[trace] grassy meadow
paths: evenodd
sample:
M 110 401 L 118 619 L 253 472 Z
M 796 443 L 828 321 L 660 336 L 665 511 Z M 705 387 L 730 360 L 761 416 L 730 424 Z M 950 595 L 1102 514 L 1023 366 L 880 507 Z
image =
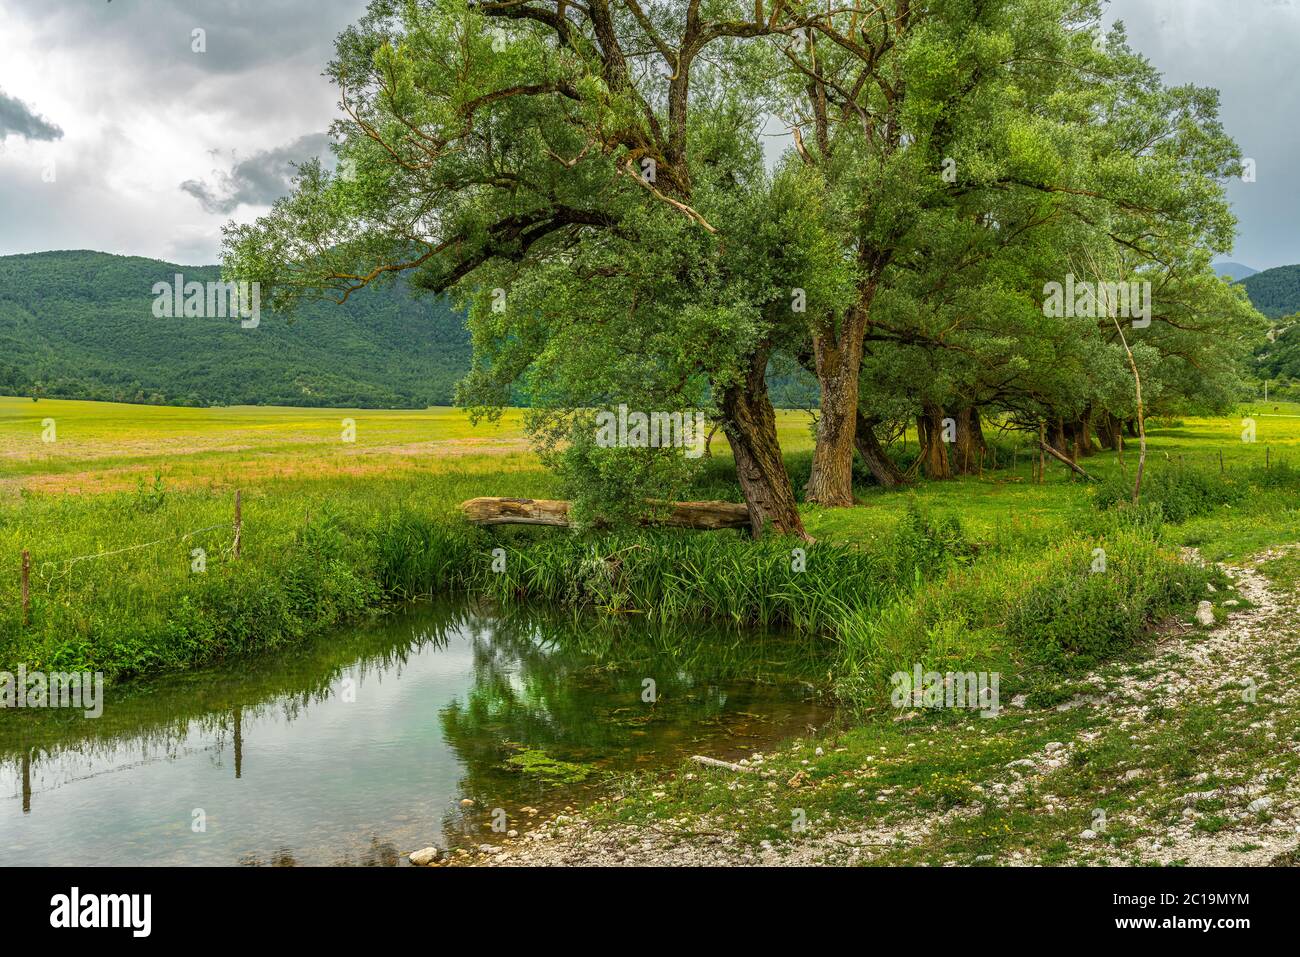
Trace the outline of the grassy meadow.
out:
M 570 535 L 551 529 L 471 529 L 457 518 L 456 504 L 477 495 L 558 497 L 562 491 L 529 450 L 519 411 L 474 427 L 461 410 L 392 411 L 247 407 L 203 409 L 0 397 L 0 570 L 0 668 L 101 669 L 112 679 L 192 667 L 248 651 L 285 645 L 379 611 L 391 602 L 454 589 L 615 613 L 792 626 L 826 635 L 832 682 L 848 701 L 874 701 L 888 673 L 912 663 L 1005 672 L 1004 689 L 1039 683 L 1130 646 L 1151 622 L 1204 592 L 1204 574 L 1178 562 L 1177 547 L 1196 545 L 1208 560 L 1232 559 L 1296 537 L 1300 455 L 1300 406 L 1271 402 L 1228 417 L 1149 421 L 1148 483 L 1142 509 L 1098 507 L 1126 495 L 1137 453 L 1098 453 L 1081 461 L 1100 481 L 1090 485 L 1050 461 L 1042 484 L 1034 482 L 1030 454 L 1017 437 L 985 427 L 1002 467 L 945 482 L 920 482 L 900 493 L 860 485 L 855 509 L 804 507 L 807 529 L 817 539 L 801 572 L 792 566 L 793 541 L 750 542 L 738 533 L 611 532 Z M 797 490 L 806 477 L 813 442 L 804 412 L 782 412 L 779 432 Z M 719 434 L 698 483 L 698 497 L 739 499 L 725 442 Z M 21 623 L 19 570 L 22 550 L 31 552 L 31 621 Z M 1105 547 L 1115 574 L 1088 580 L 1087 566 L 1096 547 Z M 232 552 L 235 490 L 242 495 L 242 555 Z M 1097 619 L 1096 612 L 1123 599 L 1127 616 Z M 915 449 L 915 434 L 892 450 L 904 464 Z M 504 574 L 490 568 L 497 546 L 509 554 Z M 1242 442 L 1244 416 L 1256 422 L 1256 442 Z

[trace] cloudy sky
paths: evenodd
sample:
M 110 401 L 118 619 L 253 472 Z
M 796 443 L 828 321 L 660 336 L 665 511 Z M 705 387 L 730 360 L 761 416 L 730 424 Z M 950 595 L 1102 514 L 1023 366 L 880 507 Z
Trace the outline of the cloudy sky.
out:
M 321 75 L 336 34 L 364 10 L 365 0 L 2 0 L 0 15 L 0 254 L 86 248 L 192 264 L 216 262 L 223 222 L 252 219 L 285 190 L 291 162 L 327 153 L 325 131 L 336 113 L 336 92 Z M 1259 269 L 1300 261 L 1300 196 L 1290 170 L 1300 144 L 1300 86 L 1295 77 L 1300 48 L 1300 0 L 1113 0 L 1106 20 L 1124 19 L 1132 41 L 1173 81 L 1219 88 L 1225 125 L 1257 165 L 1257 181 L 1229 186 L 1241 228 L 1233 259 Z M 202 30 L 206 52 L 195 52 L 194 30 Z

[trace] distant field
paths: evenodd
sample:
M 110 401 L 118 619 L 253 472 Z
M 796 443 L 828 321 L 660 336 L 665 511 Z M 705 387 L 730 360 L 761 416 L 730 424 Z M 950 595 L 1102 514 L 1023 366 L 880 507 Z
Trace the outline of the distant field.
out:
M 472 425 L 465 411 L 447 407 L 395 411 L 268 407 L 188 408 L 0 397 L 0 507 L 23 493 L 78 495 L 135 491 L 160 475 L 166 489 L 227 493 L 237 488 L 274 498 L 296 495 L 311 497 L 331 491 L 383 497 L 380 487 L 437 489 L 437 498 L 495 494 L 544 496 L 557 494 L 555 479 L 543 470 L 528 446 L 520 410 L 507 410 L 499 422 Z M 1151 469 L 1175 463 L 1218 471 L 1220 453 L 1228 473 L 1269 462 L 1300 465 L 1300 404 L 1272 402 L 1243 406 L 1237 416 L 1148 421 Z M 1052 462 L 1043 486 L 1032 484 L 1029 453 L 1016 435 L 1001 436 L 991 427 L 987 434 L 1007 455 L 1015 447 L 1018 467 L 940 483 L 920 482 L 911 493 L 938 508 L 953 510 L 975 529 L 988 531 L 1008 522 L 1069 524 L 1071 514 L 1088 506 L 1083 486 Z M 806 518 L 813 535 L 834 539 L 870 537 L 894 522 L 907 497 L 862 487 L 858 492 L 866 509 L 828 510 L 808 506 Z M 784 410 L 777 419 L 781 442 L 796 477 L 813 445 L 807 413 Z M 1120 473 L 1120 463 L 1112 452 L 1084 459 L 1084 467 L 1101 478 Z M 1242 442 L 1243 417 L 1255 420 L 1256 442 Z M 730 458 L 721 433 L 713 441 L 715 457 Z M 46 420 L 54 420 L 54 442 L 43 441 Z M 916 448 L 913 431 L 895 451 Z M 348 423 L 355 425 L 353 442 L 343 440 Z M 1137 448 L 1131 447 L 1126 465 L 1132 469 Z
M 169 486 L 245 487 L 275 480 L 340 476 L 388 476 L 416 470 L 426 471 L 470 455 L 504 459 L 500 467 L 518 468 L 528 453 L 519 410 L 508 411 L 499 423 L 471 426 L 466 412 L 449 408 L 392 411 L 269 407 L 188 408 L 0 397 L 0 490 L 87 493 L 129 490 L 161 470 Z M 47 420 L 53 420 L 53 441 L 44 441 Z

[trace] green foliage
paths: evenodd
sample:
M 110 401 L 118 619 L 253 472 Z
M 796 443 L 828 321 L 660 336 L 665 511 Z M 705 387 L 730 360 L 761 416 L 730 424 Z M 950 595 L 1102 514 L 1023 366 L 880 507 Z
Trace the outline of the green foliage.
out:
M 955 514 L 934 522 L 914 500 L 909 501 L 904 519 L 900 523 L 894 536 L 892 554 L 896 578 L 900 581 L 919 580 L 922 576 L 931 577 L 945 573 L 951 564 L 967 559 L 974 553 L 963 533 L 959 519 Z
M 1198 516 L 1204 515 L 1221 506 L 1239 502 L 1245 491 L 1231 479 L 1205 470 L 1171 465 L 1164 467 L 1148 468 L 1144 474 L 1139 504 L 1149 512 L 1157 509 L 1164 522 L 1180 524 Z M 1132 509 L 1132 480 L 1126 476 L 1109 478 L 1095 489 L 1094 504 L 1101 509 Z
M 1056 670 L 1075 671 L 1132 646 L 1143 637 L 1147 627 L 1204 591 L 1208 575 L 1203 569 L 1181 563 L 1175 555 L 1163 550 L 1152 537 L 1132 532 L 1097 542 L 1077 541 L 1060 546 L 1030 578 L 1027 589 L 1012 605 L 1006 623 L 1007 637 L 1022 644 L 1034 658 Z
M 892 579 L 891 561 L 887 554 L 833 545 L 806 545 L 799 540 L 768 537 L 755 543 L 737 534 L 639 530 L 633 533 L 550 536 L 506 546 L 505 572 L 485 577 L 484 587 L 501 602 L 544 602 L 569 607 L 639 615 L 661 621 L 692 617 L 795 628 L 814 632 L 829 631 L 844 609 L 874 600 Z M 804 551 L 802 567 L 796 548 Z
M 1246 278 L 1238 283 L 1246 292 L 1255 308 L 1267 318 L 1278 319 L 1300 312 L 1300 265 L 1287 265 L 1264 270 Z
M 1297 390 L 1296 380 L 1300 380 L 1300 331 L 1300 314 L 1289 314 L 1277 323 L 1278 330 L 1271 341 L 1262 342 L 1255 348 L 1254 371 L 1259 378 L 1271 380 L 1269 393 L 1274 399 L 1291 397 Z M 1300 267 L 1295 267 L 1299 275 Z
M 1252 466 L 1247 474 L 1249 483 L 1255 487 L 1265 489 L 1274 489 L 1300 491 L 1300 469 L 1286 461 L 1280 461 L 1266 467 L 1259 465 Z

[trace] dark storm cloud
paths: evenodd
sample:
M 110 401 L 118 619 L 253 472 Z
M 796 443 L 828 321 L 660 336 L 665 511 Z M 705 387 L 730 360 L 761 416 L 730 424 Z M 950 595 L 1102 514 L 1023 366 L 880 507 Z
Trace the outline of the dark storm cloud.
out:
M 0 91 L 0 140 L 10 133 L 31 140 L 53 141 L 62 137 L 63 131 L 57 126 L 38 115 L 23 102 Z
M 328 147 L 329 139 L 326 134 L 308 134 L 282 147 L 257 153 L 235 164 L 229 173 L 217 171 L 212 182 L 188 180 L 180 184 L 180 188 L 197 199 L 206 211 L 228 215 L 241 205 L 268 205 L 289 192 L 296 166 L 313 157 L 327 159 L 330 155 Z

